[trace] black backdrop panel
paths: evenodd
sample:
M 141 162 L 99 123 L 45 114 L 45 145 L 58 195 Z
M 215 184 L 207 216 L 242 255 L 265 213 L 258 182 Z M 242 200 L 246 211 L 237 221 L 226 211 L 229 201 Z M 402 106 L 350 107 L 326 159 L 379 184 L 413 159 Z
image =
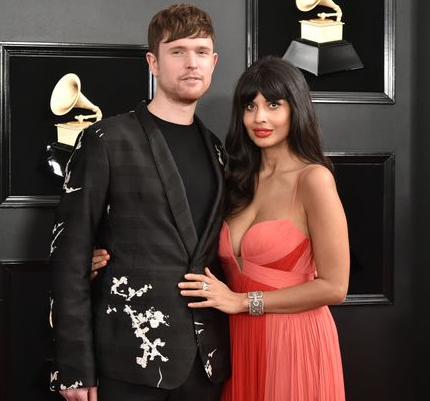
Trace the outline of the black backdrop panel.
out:
M 60 78 L 68 73 L 76 73 L 81 81 L 81 92 L 93 103 L 100 107 L 104 118 L 131 110 L 142 100 L 152 97 L 151 79 L 145 57 L 147 51 L 146 47 L 137 46 L 103 45 L 83 45 L 3 44 L 2 49 L 2 60 L 3 74 L 2 78 L 3 108 L 2 174 L 3 180 L 1 197 L 5 207 L 15 199 L 27 197 L 32 200 L 42 197 L 56 196 L 60 192 L 61 180 L 52 174 L 47 166 L 46 146 L 57 140 L 55 123 L 70 121 L 78 114 L 93 114 L 90 110 L 73 109 L 64 116 L 55 116 L 50 109 L 50 99 L 53 88 Z
M 1 347 L 0 366 L 0 401 L 59 401 L 64 399 L 57 393 L 49 391 L 49 381 L 51 354 L 52 350 L 50 327 L 48 322 L 49 308 L 49 265 L 45 262 L 28 262 L 22 263 L 15 262 L 0 264 L 1 315 L 0 328 Z
M 394 104 L 395 97 L 395 0 L 364 0 L 340 1 L 335 2 L 341 7 L 343 14 L 343 39 L 352 44 L 365 68 L 357 70 L 336 72 L 319 76 L 303 71 L 311 90 L 313 101 L 317 102 L 340 103 L 371 103 Z M 332 12 L 332 9 L 318 5 L 313 9 L 307 12 L 301 12 L 297 7 L 295 1 L 275 0 L 270 1 L 258 0 L 247 0 L 247 61 L 248 65 L 260 57 L 272 55 L 282 58 L 292 41 L 301 37 L 300 20 L 309 20 L 317 17 L 320 12 Z M 319 3 L 309 1 L 309 5 Z
M 337 1 L 343 12 L 344 32 L 344 39 L 352 43 L 363 64 L 365 69 L 329 74 L 322 79 L 306 71 L 303 71 L 310 86 L 313 91 L 379 92 L 383 92 L 384 88 L 384 1 L 379 0 L 365 1 L 349 1 Z M 260 0 L 258 8 L 258 53 L 259 57 L 272 54 L 282 57 L 293 39 L 300 38 L 300 20 L 307 20 L 317 17 L 316 13 L 324 11 L 332 12 L 325 7 L 318 7 L 308 12 L 301 12 L 296 6 L 295 1 L 276 0 L 272 1 Z
M 339 195 L 343 204 L 348 222 L 351 262 L 349 290 L 346 304 L 355 304 L 359 303 L 372 304 L 385 304 L 393 302 L 394 257 L 394 221 L 394 154 L 390 153 L 380 154 L 360 154 L 328 153 L 334 165 L 336 182 Z

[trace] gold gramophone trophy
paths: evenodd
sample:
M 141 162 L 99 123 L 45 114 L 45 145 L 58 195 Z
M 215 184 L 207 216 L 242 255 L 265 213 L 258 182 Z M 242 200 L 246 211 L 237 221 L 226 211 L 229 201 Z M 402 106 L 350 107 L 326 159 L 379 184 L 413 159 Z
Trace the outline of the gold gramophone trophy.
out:
M 66 114 L 74 108 L 88 109 L 94 112 L 94 114 L 86 115 L 80 115 L 74 116 L 75 120 L 69 122 L 56 124 L 57 130 L 57 139 L 58 143 L 66 144 L 73 147 L 80 132 L 94 122 L 86 120 L 93 119 L 99 121 L 102 117 L 102 113 L 99 107 L 95 105 L 84 96 L 81 92 L 81 83 L 79 77 L 73 73 L 68 73 L 58 81 L 53 90 L 50 101 L 50 106 L 53 113 L 60 116 Z
M 302 69 L 310 72 L 317 76 L 340 71 L 351 70 L 363 68 L 363 65 L 352 44 L 343 39 L 343 30 L 344 22 L 341 21 L 343 13 L 340 7 L 331 0 L 296 0 L 296 6 L 300 11 L 307 12 L 318 6 L 324 6 L 332 9 L 334 12 L 329 13 L 323 12 L 317 14 L 317 18 L 300 21 L 301 29 L 301 38 L 292 41 L 283 58 L 289 61 L 296 66 Z
M 94 114 L 75 116 L 73 121 L 55 124 L 57 128 L 57 141 L 48 145 L 46 149 L 48 165 L 52 173 L 64 178 L 66 166 L 74 147 L 77 138 L 81 131 L 94 122 L 86 120 L 93 119 L 98 122 L 102 117 L 102 113 L 99 107 L 95 105 L 84 96 L 81 92 L 81 83 L 79 78 L 75 73 L 70 73 L 65 75 L 58 81 L 53 90 L 50 101 L 50 105 L 52 112 L 56 115 L 61 116 L 66 114 L 74 108 L 86 109 L 91 110 Z

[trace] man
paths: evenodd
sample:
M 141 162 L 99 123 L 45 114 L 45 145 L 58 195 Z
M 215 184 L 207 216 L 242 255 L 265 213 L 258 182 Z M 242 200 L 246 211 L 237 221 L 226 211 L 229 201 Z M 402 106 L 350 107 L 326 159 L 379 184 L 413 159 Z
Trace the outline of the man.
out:
M 149 51 L 146 55 L 150 70 L 157 79 L 157 92 L 149 105 L 142 102 L 135 111 L 100 121 L 87 129 L 79 139 L 67 167 L 63 196 L 58 209 L 51 248 L 53 277 L 52 300 L 54 336 L 54 360 L 50 389 L 59 391 L 69 401 L 159 400 L 218 399 L 225 379 L 229 376 L 229 345 L 227 316 L 211 308 L 191 310 L 178 290 L 178 284 L 187 272 L 202 273 L 207 265 L 216 276 L 222 276 L 217 256 L 218 238 L 222 215 L 223 187 L 223 161 L 220 142 L 194 114 L 197 101 L 207 91 L 218 56 L 214 51 L 214 35 L 210 17 L 194 6 L 180 4 L 168 7 L 153 16 L 148 31 Z M 92 286 L 89 275 L 94 244 L 107 248 L 112 256 L 108 268 L 101 271 Z

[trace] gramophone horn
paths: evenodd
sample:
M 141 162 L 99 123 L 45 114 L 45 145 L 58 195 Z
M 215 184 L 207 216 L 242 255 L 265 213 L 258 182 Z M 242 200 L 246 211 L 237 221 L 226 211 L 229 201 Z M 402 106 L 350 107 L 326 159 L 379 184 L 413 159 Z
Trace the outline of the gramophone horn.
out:
M 331 0 L 296 0 L 296 5 L 299 10 L 302 11 L 306 12 L 311 10 L 317 6 L 318 5 L 324 6 L 337 10 L 341 8 L 335 3 Z
M 50 101 L 50 105 L 52 112 L 56 115 L 63 115 L 69 112 L 73 108 L 79 108 L 93 110 L 97 115 L 98 121 L 102 115 L 100 109 L 85 97 L 81 92 L 81 83 L 79 77 L 73 73 L 69 73 L 65 75 L 58 81 L 53 90 Z

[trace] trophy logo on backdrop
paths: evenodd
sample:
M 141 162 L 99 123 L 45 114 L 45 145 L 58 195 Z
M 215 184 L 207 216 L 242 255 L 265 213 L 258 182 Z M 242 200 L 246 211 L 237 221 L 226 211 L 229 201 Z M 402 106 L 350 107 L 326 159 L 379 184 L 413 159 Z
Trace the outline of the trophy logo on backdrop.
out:
M 74 146 L 77 137 L 81 131 L 93 123 L 86 120 L 93 119 L 97 121 L 101 120 L 102 114 L 100 108 L 87 99 L 81 91 L 81 82 L 78 76 L 73 73 L 68 73 L 58 81 L 53 90 L 50 101 L 50 105 L 52 112 L 56 115 L 61 116 L 66 114 L 74 108 L 86 109 L 90 110 L 95 114 L 83 115 L 78 115 L 74 117 L 74 121 L 56 124 L 57 130 L 57 141 L 70 146 Z
M 305 12 L 312 11 L 315 7 L 320 6 L 331 8 L 334 11 L 329 13 L 323 12 L 318 13 L 316 18 L 300 21 L 301 31 L 301 37 L 292 41 L 283 58 L 289 61 L 297 67 L 310 72 L 317 76 L 335 72 L 359 69 L 364 67 L 352 44 L 343 39 L 343 28 L 345 23 L 341 21 L 343 13 L 339 5 L 330 0 L 296 0 L 296 5 L 299 10 Z
M 64 177 L 64 169 L 72 151 L 78 136 L 83 130 L 95 122 L 102 119 L 102 113 L 99 107 L 91 102 L 81 91 L 81 82 L 79 77 L 73 73 L 68 73 L 59 80 L 53 89 L 50 101 L 50 107 L 52 112 L 58 116 L 63 116 L 75 109 L 91 110 L 92 114 L 82 114 L 76 115 L 72 121 L 63 122 L 55 124 L 57 131 L 57 141 L 47 146 L 48 159 L 48 163 L 53 173 L 60 176 Z

